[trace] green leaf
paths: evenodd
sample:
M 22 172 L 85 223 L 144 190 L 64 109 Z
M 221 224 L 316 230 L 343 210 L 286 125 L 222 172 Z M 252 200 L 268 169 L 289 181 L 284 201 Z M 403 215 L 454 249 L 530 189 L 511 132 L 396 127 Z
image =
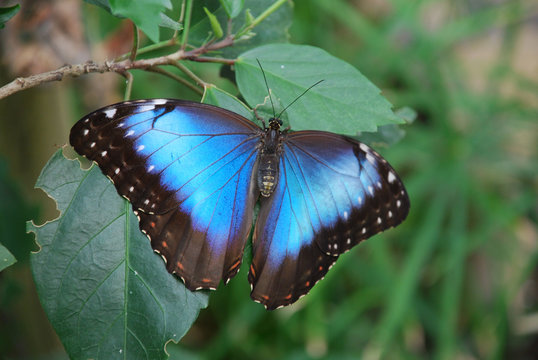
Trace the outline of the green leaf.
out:
M 109 3 L 111 13 L 116 16 L 125 17 L 131 19 L 137 26 L 141 30 L 148 36 L 151 41 L 155 42 L 159 42 L 159 26 L 162 22 L 161 14 L 167 9 L 173 9 L 170 0 L 139 0 L 135 1 L 127 0 L 110 0 Z M 99 1 L 100 4 L 104 2 Z
M 250 9 L 246 9 L 245 14 L 245 25 L 249 26 L 250 25 L 254 22 L 255 19 L 251 13 Z
M 408 124 L 412 124 L 416 119 L 418 115 L 416 111 L 412 108 L 406 106 L 398 109 L 395 112 L 396 115 L 402 119 Z
M 208 86 L 205 91 L 204 96 L 202 100 L 203 103 L 209 104 L 221 107 L 234 112 L 248 119 L 252 119 L 253 115 L 252 111 L 243 103 L 238 99 L 232 95 L 214 86 Z
M 204 10 L 210 22 L 211 26 L 214 36 L 218 39 L 222 37 L 223 35 L 223 31 L 221 26 L 216 16 L 211 13 L 206 7 L 203 7 Z
M 355 68 L 349 64 L 316 47 L 287 44 L 272 44 L 253 49 L 241 55 L 235 64 L 236 72 L 236 79 L 240 92 L 251 107 L 262 102 L 267 92 L 261 71 L 256 60 L 258 58 L 266 74 L 269 87 L 279 103 L 287 105 L 293 101 L 310 86 L 321 79 L 325 81 L 310 90 L 286 111 L 293 130 L 316 129 L 351 135 L 356 135 L 358 131 L 375 131 L 377 126 L 404 122 L 391 111 L 392 105 L 380 94 L 380 90 L 374 85 Z M 277 114 L 283 108 L 275 103 Z
M 161 21 L 159 25 L 160 27 L 164 27 L 169 28 L 173 30 L 177 30 L 178 31 L 183 29 L 182 25 L 176 21 L 175 21 L 162 12 L 161 15 Z
M 238 16 L 243 8 L 245 3 L 245 0 L 219 0 L 227 15 L 230 19 L 232 19 Z
M 178 341 L 191 326 L 201 308 L 207 306 L 207 292 L 191 292 L 185 289 L 182 282 L 167 272 L 161 258 L 152 251 L 148 239 L 139 231 L 137 219 L 131 210 L 131 205 L 118 195 L 113 185 L 96 166 L 84 171 L 77 160 L 67 160 L 60 151 L 56 152 L 40 174 L 36 185 L 57 201 L 60 217 L 41 226 L 28 223 L 28 229 L 36 234 L 41 250 L 31 256 L 32 271 L 42 305 L 71 358 L 109 359 L 118 357 L 130 359 L 138 358 L 167 359 L 164 347 L 168 340 Z
M 406 131 L 401 128 L 400 125 L 392 124 L 379 126 L 376 132 L 364 132 L 358 135 L 359 140 L 375 148 L 378 148 L 384 146 L 391 146 L 400 141 L 405 135 Z M 417 115 L 416 111 L 408 107 L 404 107 L 395 111 L 395 115 L 402 119 L 408 125 L 414 122 Z
M 4 7 L 0 8 L 0 29 L 4 28 L 6 22 L 14 16 L 20 9 L 20 5 L 18 4 L 10 7 Z
M 1 243 L 0 246 L 0 271 L 1 271 L 10 266 L 14 264 L 16 261 L 15 257 L 11 254 L 7 248 L 5 248 Z
M 169 28 L 175 30 L 182 30 L 182 25 L 167 16 L 164 12 L 167 9 L 173 9 L 170 0 L 141 0 L 137 1 L 123 0 L 84 0 L 87 2 L 100 7 L 106 10 L 113 15 L 120 18 L 130 18 L 137 26 L 141 30 L 154 42 L 159 42 L 159 27 Z
M 390 146 L 400 141 L 405 135 L 405 130 L 401 129 L 398 125 L 394 124 L 379 126 L 375 132 L 361 132 L 358 137 L 360 141 L 372 147 L 377 148 Z

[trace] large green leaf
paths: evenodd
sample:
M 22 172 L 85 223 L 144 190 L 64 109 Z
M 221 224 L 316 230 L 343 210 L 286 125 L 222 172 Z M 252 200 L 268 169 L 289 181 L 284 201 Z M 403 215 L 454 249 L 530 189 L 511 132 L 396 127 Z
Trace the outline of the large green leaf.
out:
M 377 126 L 404 122 L 391 111 L 391 104 L 380 94 L 380 90 L 374 85 L 355 68 L 349 64 L 316 47 L 287 44 L 273 44 L 256 48 L 240 55 L 236 64 L 236 78 L 239 89 L 249 105 L 254 107 L 262 102 L 267 95 L 267 91 L 260 68 L 256 60 L 259 59 L 267 76 L 268 84 L 276 99 L 277 112 L 295 99 L 311 85 L 320 80 L 325 80 L 309 91 L 286 111 L 293 130 L 316 129 L 354 135 L 359 131 L 375 131 Z
M 167 272 L 161 258 L 152 251 L 148 239 L 139 231 L 138 222 L 131 209 L 131 205 L 118 195 L 112 184 L 95 165 L 89 170 L 81 170 L 79 162 L 66 159 L 60 150 L 51 158 L 38 179 L 36 186 L 42 189 L 57 202 L 61 214 L 59 218 L 40 226 L 29 223 L 27 228 L 35 233 L 42 250 L 31 256 L 32 270 L 42 305 L 71 358 L 111 359 L 116 358 L 139 359 L 162 359 L 167 357 L 164 348 L 168 340 L 178 341 L 191 326 L 201 308 L 207 306 L 207 292 L 189 292 L 178 279 Z

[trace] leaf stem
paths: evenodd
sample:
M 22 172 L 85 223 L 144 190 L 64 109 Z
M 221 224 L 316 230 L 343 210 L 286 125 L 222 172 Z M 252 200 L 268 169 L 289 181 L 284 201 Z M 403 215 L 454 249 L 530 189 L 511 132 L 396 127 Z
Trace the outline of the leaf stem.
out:
M 133 41 L 132 48 L 130 53 L 129 60 L 133 62 L 134 61 L 136 60 L 137 53 L 139 45 L 139 41 L 138 30 L 137 26 L 133 23 Z
M 171 63 L 171 64 L 175 66 L 179 69 L 189 77 L 194 80 L 197 84 L 201 86 L 205 89 L 205 88 L 209 85 L 200 78 L 184 65 L 179 61 L 175 61 Z
M 185 0 L 184 0 L 181 2 L 181 6 L 180 15 L 178 21 L 178 23 L 182 23 L 184 18 L 185 12 Z M 173 40 L 177 39 L 179 32 L 178 30 L 175 30 L 172 37 Z
M 186 0 L 186 7 L 185 14 L 184 29 L 182 35 L 181 46 L 181 50 L 185 49 L 187 45 L 190 26 L 191 21 L 192 9 L 193 0 Z
M 130 100 L 131 96 L 132 88 L 132 86 L 134 79 L 133 75 L 130 72 L 126 71 L 125 71 L 123 75 L 126 77 L 126 87 L 124 95 L 124 100 Z

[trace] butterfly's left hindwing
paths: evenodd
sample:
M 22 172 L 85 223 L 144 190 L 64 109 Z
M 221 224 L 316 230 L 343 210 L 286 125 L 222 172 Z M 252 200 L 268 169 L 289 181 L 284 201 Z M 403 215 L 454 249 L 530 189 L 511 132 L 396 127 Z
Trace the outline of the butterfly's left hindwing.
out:
M 160 253 L 166 261 L 167 269 L 181 277 L 189 289 L 216 288 L 221 279 L 226 281 L 238 271 L 245 243 L 252 224 L 252 212 L 257 196 L 252 178 L 262 131 L 250 121 L 236 114 L 220 108 L 186 101 L 157 99 L 119 103 L 96 111 L 79 121 L 71 130 L 70 141 L 77 152 L 96 162 L 104 173 L 112 180 L 118 192 L 129 200 L 140 219 L 140 229 L 150 237 L 153 249 Z
M 253 287 L 251 297 L 271 309 L 290 304 L 309 291 L 312 286 L 323 277 L 340 255 L 363 240 L 386 229 L 397 225 L 406 218 L 409 208 L 409 200 L 403 185 L 393 169 L 385 160 L 369 147 L 352 139 L 331 133 L 314 131 L 303 131 L 283 135 L 280 174 L 276 189 L 270 198 L 262 200 L 253 240 L 253 259 L 248 279 Z

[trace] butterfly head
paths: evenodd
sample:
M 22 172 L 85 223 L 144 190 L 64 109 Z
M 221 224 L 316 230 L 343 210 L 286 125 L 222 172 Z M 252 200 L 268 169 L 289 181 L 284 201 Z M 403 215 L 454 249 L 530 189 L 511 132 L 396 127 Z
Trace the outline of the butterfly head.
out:
M 269 119 L 269 124 L 268 128 L 271 130 L 279 130 L 283 123 L 281 119 L 279 118 L 273 117 Z

